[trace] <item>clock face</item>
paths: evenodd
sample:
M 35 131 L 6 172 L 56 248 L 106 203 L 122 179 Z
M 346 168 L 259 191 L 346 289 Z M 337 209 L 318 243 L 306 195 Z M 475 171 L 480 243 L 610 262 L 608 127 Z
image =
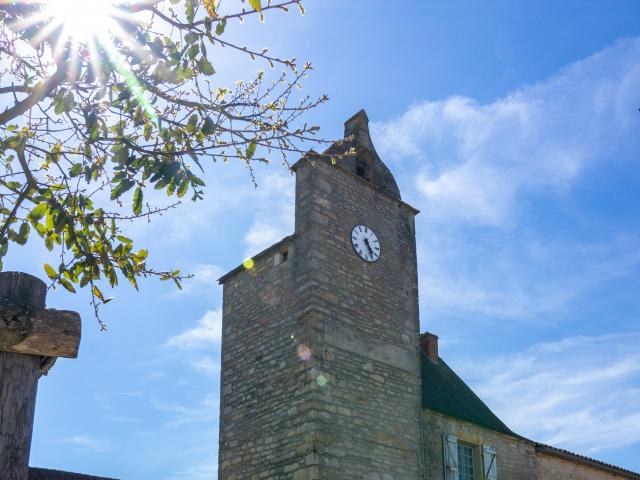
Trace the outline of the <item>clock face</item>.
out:
M 353 228 L 351 236 L 352 244 L 355 250 L 361 258 L 368 262 L 374 262 L 380 257 L 380 246 L 379 241 L 375 233 L 368 227 L 364 225 L 358 225 Z

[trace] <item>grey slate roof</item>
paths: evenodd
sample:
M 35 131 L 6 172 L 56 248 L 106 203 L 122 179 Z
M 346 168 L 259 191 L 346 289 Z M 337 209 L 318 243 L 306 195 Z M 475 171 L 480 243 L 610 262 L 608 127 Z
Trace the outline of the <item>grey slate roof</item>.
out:
M 626 478 L 635 480 L 640 478 L 640 474 L 617 466 L 588 457 L 555 447 L 536 442 L 535 443 L 536 452 L 557 457 L 569 461 L 582 464 L 592 468 L 602 470 L 622 476 Z
M 435 411 L 492 430 L 521 438 L 509 429 L 441 358 L 435 363 L 428 359 L 425 353 L 421 351 L 422 401 L 423 408 Z

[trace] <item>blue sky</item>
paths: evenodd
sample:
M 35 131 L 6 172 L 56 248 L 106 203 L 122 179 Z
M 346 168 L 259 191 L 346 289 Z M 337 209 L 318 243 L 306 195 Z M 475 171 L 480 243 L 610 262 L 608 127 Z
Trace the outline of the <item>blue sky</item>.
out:
M 332 101 L 311 115 L 327 138 L 340 137 L 344 120 L 361 108 L 367 109 L 377 150 L 396 176 L 404 199 L 422 211 L 417 217 L 421 326 L 441 336 L 441 354 L 516 433 L 640 472 L 640 171 L 638 167 L 640 136 L 640 4 L 634 1 L 365 2 L 325 0 L 307 3 L 306 16 L 271 14 L 265 24 L 230 25 L 228 34 L 246 39 L 245 43 L 314 62 L 315 69 L 305 88 L 309 94 L 327 93 Z M 40 380 L 31 465 L 131 479 L 216 479 L 221 290 L 215 280 L 243 259 L 293 231 L 293 178 L 276 163 L 258 170 L 259 189 L 254 189 L 241 165 L 212 165 L 207 174 L 207 200 L 172 212 L 150 224 L 131 226 L 130 235 L 151 249 L 150 261 L 160 266 L 179 264 L 197 276 L 180 293 L 167 283 L 143 282 L 140 295 L 121 287 L 103 313 L 109 332 L 99 333 L 85 296 L 50 291 L 48 306 L 80 311 L 85 325 L 79 359 L 59 360 L 49 376 Z M 5 259 L 6 268 L 40 274 L 47 254 L 31 243 Z M 224 83 L 264 67 L 236 62 L 222 53 L 215 65 Z

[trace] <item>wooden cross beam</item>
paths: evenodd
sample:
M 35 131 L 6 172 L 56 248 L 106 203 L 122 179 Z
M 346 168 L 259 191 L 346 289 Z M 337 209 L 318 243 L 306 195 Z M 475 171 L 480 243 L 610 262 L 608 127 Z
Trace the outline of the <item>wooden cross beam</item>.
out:
M 8 307 L 0 305 L 0 351 L 54 357 L 77 358 L 81 335 L 81 321 L 78 313 L 71 311 L 48 309 L 28 309 L 17 307 Z

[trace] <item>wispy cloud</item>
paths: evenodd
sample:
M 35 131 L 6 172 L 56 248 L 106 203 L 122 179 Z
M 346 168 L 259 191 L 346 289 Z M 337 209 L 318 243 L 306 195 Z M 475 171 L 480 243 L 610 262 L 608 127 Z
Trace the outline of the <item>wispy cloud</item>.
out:
M 194 405 L 188 405 L 181 403 L 162 401 L 152 401 L 152 407 L 156 410 L 170 415 L 170 418 L 163 425 L 168 428 L 173 428 L 188 424 L 197 423 L 199 424 L 210 425 L 213 430 L 213 421 L 218 419 L 219 401 L 217 393 L 212 393 L 207 395 Z
M 270 174 L 260 183 L 259 187 L 255 192 L 255 197 L 251 199 L 256 207 L 256 211 L 253 222 L 245 236 L 246 252 L 247 257 L 254 255 L 293 232 L 294 216 L 294 179 L 289 173 Z
M 482 104 L 468 97 L 454 97 L 441 101 L 430 101 L 415 105 L 398 118 L 374 125 L 374 133 L 378 151 L 398 164 L 418 161 L 422 166 L 414 186 L 427 203 L 429 216 L 448 222 L 457 221 L 479 225 L 510 226 L 517 220 L 519 200 L 529 192 L 543 190 L 564 191 L 592 162 L 615 161 L 612 153 L 631 142 L 638 143 L 630 133 L 638 130 L 637 106 L 640 101 L 640 38 L 620 42 L 614 46 L 568 67 L 552 78 L 534 85 L 524 87 L 492 103 Z
M 374 142 L 384 159 L 391 162 L 403 185 L 404 195 L 424 212 L 418 218 L 421 294 L 431 314 L 473 313 L 503 318 L 534 318 L 541 313 L 560 312 L 591 288 L 618 275 L 625 275 L 638 268 L 640 239 L 625 226 L 602 225 L 598 236 L 577 238 L 561 228 L 535 223 L 537 218 L 549 219 L 544 209 L 554 211 L 556 225 L 566 227 L 573 222 L 577 232 L 585 223 L 577 185 L 596 181 L 605 167 L 624 164 L 635 169 L 629 152 L 640 151 L 640 116 L 636 110 L 640 102 L 640 37 L 622 41 L 586 59 L 572 64 L 544 81 L 521 88 L 493 102 L 484 104 L 470 98 L 457 96 L 440 101 L 427 101 L 412 106 L 400 117 L 373 125 Z
M 520 353 L 500 356 L 481 362 L 461 362 L 459 368 L 464 377 L 470 380 L 475 390 L 512 429 L 535 440 L 589 454 L 602 450 L 640 443 L 640 352 L 637 347 L 640 343 L 640 331 L 631 331 L 607 335 L 566 337 L 554 342 L 537 344 Z
M 111 450 L 113 447 L 113 443 L 108 439 L 81 434 L 79 434 L 59 440 L 59 443 L 69 444 L 75 447 L 79 451 L 87 453 L 102 453 Z
M 469 312 L 501 319 L 542 322 L 540 315 L 564 310 L 579 298 L 598 286 L 627 275 L 631 275 L 640 268 L 640 237 L 636 235 L 613 236 L 605 241 L 591 241 L 587 239 L 551 239 L 543 234 L 527 233 L 470 236 L 456 231 L 446 230 L 427 234 L 421 238 L 420 272 L 421 292 L 432 315 L 439 317 L 442 313 L 453 314 Z
M 184 267 L 184 272 L 193 275 L 192 278 L 185 279 L 182 283 L 182 289 L 173 289 L 167 294 L 173 298 L 177 298 L 188 295 L 196 295 L 203 294 L 213 298 L 221 294 L 221 288 L 217 280 L 227 271 L 218 265 L 204 264 L 198 264 Z
M 166 341 L 166 346 L 180 348 L 184 350 L 194 350 L 198 349 L 219 343 L 221 338 L 222 312 L 219 308 L 218 310 L 208 310 L 195 327 L 187 330 L 180 334 L 171 337 Z
M 220 365 L 218 361 L 209 356 L 205 356 L 190 362 L 190 366 L 196 370 L 212 375 L 218 375 L 220 372 Z

